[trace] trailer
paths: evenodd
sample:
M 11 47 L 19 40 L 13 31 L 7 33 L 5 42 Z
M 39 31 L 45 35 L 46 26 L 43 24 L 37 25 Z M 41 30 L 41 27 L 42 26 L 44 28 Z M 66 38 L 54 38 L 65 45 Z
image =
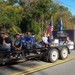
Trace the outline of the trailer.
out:
M 25 48 L 21 50 L 17 50 L 11 51 L 13 50 L 9 51 L 3 50 L 4 51 L 0 50 L 0 64 L 5 64 L 5 63 L 10 61 L 13 60 L 14 60 L 14 62 L 17 60 L 21 60 L 19 59 L 26 61 L 33 58 L 38 59 L 44 59 L 45 61 L 54 63 L 55 62 L 59 59 L 62 59 L 63 60 L 67 58 L 68 56 L 68 54 L 70 54 L 72 49 L 74 49 L 74 43 L 68 44 L 65 43 L 66 41 L 67 34 L 61 33 L 59 33 L 58 35 L 57 33 L 58 39 L 55 39 L 55 42 L 48 45 L 49 46 L 44 46 L 42 45 L 37 48 L 33 48 L 33 46 L 31 49 L 27 49 Z M 27 52 L 28 50 L 28 54 Z
M 64 45 L 61 45 L 57 46 L 53 46 L 43 47 L 45 46 L 38 48 L 33 48 L 29 50 L 29 54 L 28 56 L 25 52 L 26 48 L 25 50 L 21 50 L 9 51 L 11 52 L 7 51 L 1 51 L 0 49 L 0 64 L 4 64 L 3 65 L 11 60 L 14 60 L 15 63 L 16 60 L 14 59 L 21 60 L 19 59 L 26 61 L 27 59 L 34 58 L 44 59 L 49 62 L 53 62 L 52 63 L 56 62 L 59 58 L 63 60 L 67 58 L 68 56 L 69 53 L 70 55 L 70 48 L 69 50 L 68 46 Z M 19 56 L 16 55 L 19 54 Z

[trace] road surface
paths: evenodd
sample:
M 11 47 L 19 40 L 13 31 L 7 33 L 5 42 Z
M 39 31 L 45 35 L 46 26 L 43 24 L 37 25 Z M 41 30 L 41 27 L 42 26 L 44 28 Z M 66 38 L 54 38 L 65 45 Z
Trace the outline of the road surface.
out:
M 67 62 L 60 65 L 55 66 L 47 69 L 45 69 L 41 71 L 30 74 L 31 75 L 75 75 L 75 60 L 73 60 L 68 62 Z

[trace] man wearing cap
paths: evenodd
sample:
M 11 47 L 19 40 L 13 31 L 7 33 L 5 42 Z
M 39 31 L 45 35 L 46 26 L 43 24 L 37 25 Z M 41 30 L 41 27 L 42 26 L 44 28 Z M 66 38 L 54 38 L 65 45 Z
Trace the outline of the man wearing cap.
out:
M 13 46 L 15 50 L 21 50 L 22 48 L 22 43 L 20 37 L 21 36 L 17 33 L 15 36 L 14 41 L 13 39 L 12 46 Z

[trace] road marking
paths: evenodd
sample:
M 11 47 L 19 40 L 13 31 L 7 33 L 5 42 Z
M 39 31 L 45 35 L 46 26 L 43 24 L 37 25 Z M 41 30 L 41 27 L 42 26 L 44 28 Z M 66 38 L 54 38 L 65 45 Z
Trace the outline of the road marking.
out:
M 11 75 L 27 75 L 32 73 L 37 72 L 41 70 L 55 66 L 69 61 L 71 60 L 75 60 L 75 56 L 71 56 L 66 59 L 64 60 L 58 60 L 57 62 L 53 63 L 48 63 L 34 68 L 31 68 L 21 72 L 17 72 Z

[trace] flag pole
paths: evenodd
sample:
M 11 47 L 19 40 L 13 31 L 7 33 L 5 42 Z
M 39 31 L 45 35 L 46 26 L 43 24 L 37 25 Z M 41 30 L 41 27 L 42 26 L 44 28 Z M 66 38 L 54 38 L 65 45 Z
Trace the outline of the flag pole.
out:
M 52 23 L 51 34 L 52 37 L 53 35 L 53 16 L 51 17 Z
M 53 15 L 50 20 L 50 21 L 47 31 L 47 35 L 49 36 L 53 35 Z

